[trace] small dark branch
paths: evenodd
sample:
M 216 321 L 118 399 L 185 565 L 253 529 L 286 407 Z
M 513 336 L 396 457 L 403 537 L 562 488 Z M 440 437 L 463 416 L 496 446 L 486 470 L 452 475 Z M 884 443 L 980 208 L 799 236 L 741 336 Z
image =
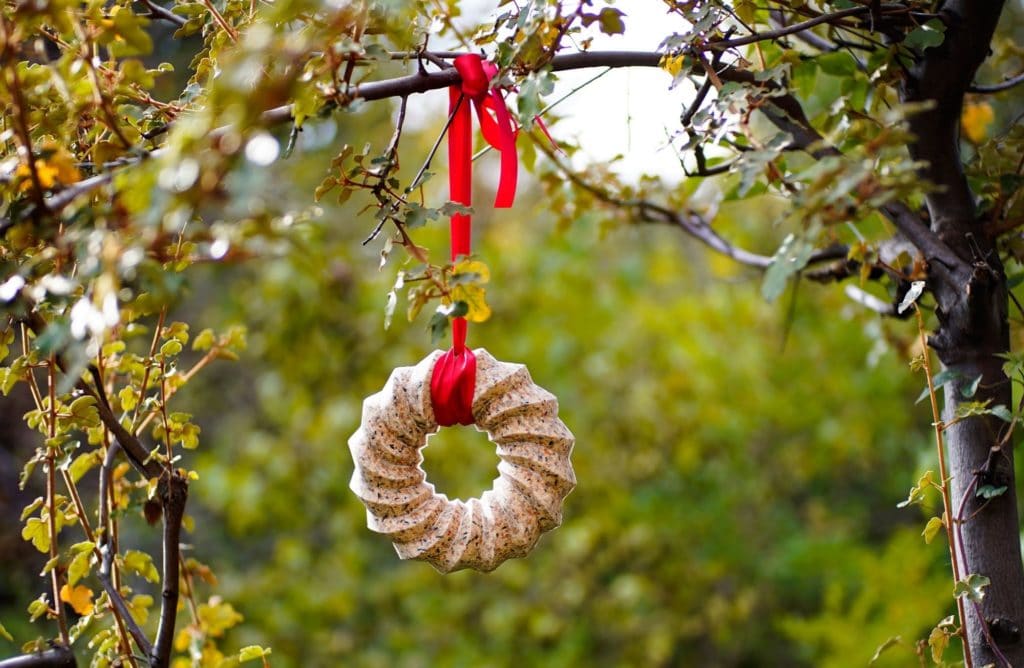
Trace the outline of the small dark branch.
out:
M 114 414 L 102 393 L 81 380 L 77 387 L 88 394 L 97 398 L 96 407 L 101 420 L 123 449 L 129 461 L 136 470 L 148 479 L 161 477 L 163 470 L 159 463 L 149 458 L 149 453 L 137 436 L 133 434 L 124 427 Z
M 862 15 L 869 12 L 871 8 L 864 6 L 859 6 L 827 14 L 823 14 L 808 20 L 799 23 L 783 26 L 775 30 L 763 32 L 739 38 L 708 43 L 709 47 L 722 50 L 752 44 L 758 42 L 773 40 L 790 35 L 797 35 L 819 25 L 832 23 L 848 17 Z M 905 11 L 907 7 L 896 4 L 888 4 L 883 6 L 884 9 Z
M 769 256 L 758 254 L 735 246 L 718 234 L 706 220 L 696 213 L 689 211 L 680 212 L 647 200 L 623 199 L 605 189 L 586 181 L 575 172 L 562 165 L 552 149 L 543 141 L 539 141 L 530 134 L 538 149 L 547 156 L 572 183 L 591 194 L 600 201 L 611 206 L 633 211 L 638 222 L 673 225 L 703 243 L 713 250 L 732 259 L 738 263 L 764 270 L 771 265 L 774 260 Z M 847 250 L 843 247 L 836 246 L 816 252 L 807 264 L 814 264 L 846 256 Z
M 680 124 L 685 128 L 689 126 L 694 116 L 703 104 L 712 87 L 712 83 L 710 77 L 705 77 L 692 102 L 683 113 L 680 118 Z
M 793 36 L 808 45 L 822 51 L 829 52 L 837 50 L 837 45 L 807 29 L 793 34 Z M 781 29 L 789 27 L 782 10 L 771 10 L 770 15 L 772 22 Z
M 163 567 L 161 612 L 156 639 L 150 655 L 150 664 L 155 668 L 165 668 L 169 666 L 173 643 L 179 596 L 180 564 L 180 534 L 188 492 L 188 481 L 179 471 L 168 470 L 161 480 L 158 491 L 163 508 L 163 543 L 162 547 Z
M 77 664 L 74 654 L 70 649 L 61 645 L 56 645 L 44 651 L 15 657 L 0 661 L 0 668 L 76 668 Z
M 142 653 L 148 656 L 152 648 L 148 638 L 135 621 L 122 595 L 113 582 L 113 567 L 115 551 L 110 534 L 110 506 L 112 474 L 114 463 L 121 448 L 116 440 L 108 447 L 100 473 L 99 496 L 99 525 L 103 531 L 99 547 L 102 557 L 98 577 L 119 617 L 124 621 L 129 633 Z
M 156 19 L 160 19 L 168 21 L 180 27 L 185 25 L 186 21 L 184 18 L 157 4 L 151 0 L 139 0 L 150 10 L 150 17 Z
M 921 217 L 916 214 L 901 202 L 892 202 L 881 207 L 880 211 L 910 242 L 914 244 L 928 261 L 937 261 L 948 267 L 955 267 L 960 266 L 960 260 L 948 245 L 922 221 Z
M 1007 79 L 1000 83 L 988 85 L 974 84 L 968 87 L 967 91 L 973 93 L 980 93 L 984 94 L 1004 91 L 1014 87 L 1024 82 L 1024 72 L 1013 77 Z

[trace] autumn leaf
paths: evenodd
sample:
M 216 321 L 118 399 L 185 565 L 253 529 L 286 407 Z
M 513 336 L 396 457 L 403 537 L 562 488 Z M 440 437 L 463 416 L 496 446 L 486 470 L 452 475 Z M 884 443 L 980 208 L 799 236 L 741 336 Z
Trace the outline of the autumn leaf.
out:
M 685 56 L 681 55 L 664 55 L 659 62 L 659 66 L 674 78 L 678 76 L 682 70 L 685 63 Z
M 94 595 L 92 590 L 83 585 L 78 585 L 72 588 L 66 584 L 61 587 L 60 596 L 62 601 L 69 603 L 76 612 L 81 615 L 87 615 L 93 613 L 94 607 L 92 600 Z
M 980 144 L 988 137 L 988 129 L 994 119 L 994 112 L 990 104 L 986 102 L 974 103 L 969 102 L 965 106 L 961 118 L 961 126 L 964 134 L 973 144 Z
M 491 310 L 486 301 L 486 292 L 483 285 L 490 280 L 490 271 L 486 264 L 478 260 L 463 260 L 454 266 L 451 282 L 453 286 L 451 292 L 451 301 L 465 303 L 467 310 L 465 318 L 471 322 L 479 323 L 487 320 L 491 314 Z
M 944 526 L 943 520 L 938 517 L 932 517 L 927 523 L 922 533 L 925 540 L 926 544 L 930 544 L 935 537 Z
M 42 143 L 40 150 L 40 156 L 33 161 L 40 186 L 44 189 L 50 189 L 59 185 L 69 185 L 80 180 L 81 176 L 75 164 L 74 156 L 65 148 L 52 141 Z M 26 192 L 34 185 L 31 176 L 31 169 L 27 163 L 23 162 L 15 169 L 15 177 L 20 180 L 19 188 L 20 192 Z

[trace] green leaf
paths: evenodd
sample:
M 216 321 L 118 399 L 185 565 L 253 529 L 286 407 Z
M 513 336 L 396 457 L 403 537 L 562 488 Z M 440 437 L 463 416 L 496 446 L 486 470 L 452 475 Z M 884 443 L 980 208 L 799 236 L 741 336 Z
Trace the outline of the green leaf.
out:
M 991 408 L 988 412 L 998 418 L 1008 423 L 1013 422 L 1013 413 L 1004 405 L 1000 404 Z
M 897 635 L 889 638 L 884 642 L 878 646 L 868 665 L 871 666 L 876 664 L 884 652 L 902 642 L 901 636 Z
M 192 345 L 192 349 L 196 351 L 203 351 L 208 350 L 216 343 L 216 338 L 212 329 L 207 328 L 201 331 L 194 339 Z
M 239 662 L 245 662 L 265 657 L 271 655 L 271 648 L 265 648 L 255 645 L 243 647 L 239 652 L 238 657 Z
M 961 393 L 964 398 L 969 399 L 973 398 L 975 395 L 982 379 L 982 375 L 978 375 L 974 380 L 962 388 Z
M 955 583 L 953 595 L 957 598 L 965 597 L 974 602 L 979 603 L 983 600 L 985 594 L 984 590 L 990 583 L 990 579 L 985 576 L 974 573 Z
M 906 47 L 917 49 L 925 49 L 937 46 L 942 44 L 944 40 L 945 24 L 938 19 L 932 19 L 908 33 L 903 43 Z
M 91 559 L 93 555 L 91 551 L 82 551 L 74 557 L 68 567 L 68 585 L 72 587 L 83 577 L 89 573 Z
M 930 544 L 935 537 L 944 526 L 943 520 L 938 517 L 931 517 L 928 521 L 922 533 L 925 540 L 926 544 Z
M 181 342 L 175 339 L 172 339 L 165 342 L 160 349 L 160 353 L 165 356 L 174 356 L 180 353 L 183 347 Z
M 920 504 L 924 500 L 927 490 L 934 486 L 933 475 L 933 471 L 929 470 L 922 475 L 918 480 L 916 485 L 911 489 L 906 500 L 896 505 L 899 509 L 912 505 Z
M 154 583 L 159 582 L 160 576 L 149 554 L 136 550 L 128 550 L 123 557 L 123 563 L 125 568 L 141 576 L 148 581 Z
M 601 32 L 610 35 L 620 34 L 624 33 L 625 29 L 624 21 L 622 19 L 624 13 L 619 10 L 612 8 L 603 8 L 598 15 L 598 20 Z
M 38 618 L 47 613 L 49 606 L 46 598 L 46 594 L 41 594 L 40 597 L 30 603 L 27 610 L 30 616 L 30 621 L 34 622 Z
M 0 625 L 0 636 L 10 642 L 14 642 L 14 638 L 7 630 L 1 622 Z
M 46 522 L 39 518 L 29 518 L 22 531 L 22 537 L 27 541 L 31 541 L 34 547 L 39 551 L 44 554 L 49 552 L 50 543 L 50 539 Z
M 1003 485 L 997 487 L 990 484 L 986 484 L 979 487 L 976 492 L 976 497 L 987 499 L 995 498 L 1002 495 L 1008 490 L 1008 486 Z
M 765 272 L 761 290 L 763 298 L 770 302 L 779 297 L 785 289 L 787 283 L 790 278 L 805 267 L 813 252 L 814 248 L 803 236 L 799 237 L 790 233 L 784 240 L 772 258 L 772 263 Z

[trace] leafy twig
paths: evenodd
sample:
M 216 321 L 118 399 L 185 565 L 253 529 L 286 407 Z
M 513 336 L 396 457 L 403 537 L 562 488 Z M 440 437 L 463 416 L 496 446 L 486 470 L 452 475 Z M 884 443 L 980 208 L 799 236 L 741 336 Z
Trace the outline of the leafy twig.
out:
M 933 418 L 934 435 L 937 449 L 944 516 L 943 521 L 946 531 L 950 554 L 954 582 L 959 582 L 962 578 L 962 571 L 957 552 L 957 542 L 954 535 L 952 506 L 950 497 L 948 472 L 943 441 L 943 433 L 944 427 L 938 405 L 930 359 L 931 352 L 927 344 L 923 317 L 919 306 L 915 301 L 914 305 L 923 357 L 923 366 L 926 377 L 930 402 Z M 956 598 L 960 628 L 965 629 L 966 618 L 962 596 Z M 971 668 L 973 664 L 970 647 L 965 637 L 964 642 L 965 668 Z

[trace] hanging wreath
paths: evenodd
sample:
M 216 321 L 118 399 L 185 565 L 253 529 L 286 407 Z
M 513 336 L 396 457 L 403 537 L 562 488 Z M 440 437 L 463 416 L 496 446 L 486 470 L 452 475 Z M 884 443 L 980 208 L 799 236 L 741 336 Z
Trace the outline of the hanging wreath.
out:
M 431 381 L 442 352 L 437 350 L 414 367 L 395 368 L 384 389 L 364 400 L 361 426 L 348 442 L 356 466 L 350 487 L 366 506 L 368 527 L 391 538 L 400 558 L 425 560 L 444 573 L 466 568 L 489 572 L 506 560 L 527 555 L 542 533 L 560 525 L 563 500 L 576 484 L 569 456 L 575 439 L 559 418 L 556 396 L 534 384 L 525 365 L 500 362 L 483 349 L 476 350 L 476 381 L 472 401 L 472 422 L 496 444 L 499 474 L 490 490 L 466 502 L 436 492 L 421 466 L 427 437 L 439 430 L 433 407 Z

